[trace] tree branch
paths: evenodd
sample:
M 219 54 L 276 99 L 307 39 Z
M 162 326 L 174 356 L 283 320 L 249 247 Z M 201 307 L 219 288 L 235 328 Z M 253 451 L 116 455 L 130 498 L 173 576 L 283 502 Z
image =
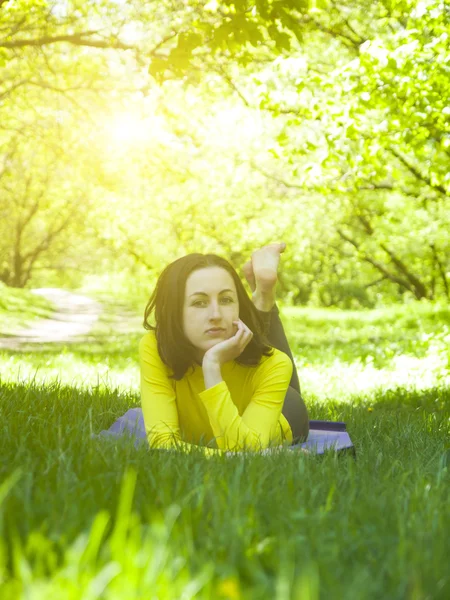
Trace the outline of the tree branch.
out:
M 439 258 L 434 242 L 429 244 L 429 245 L 431 249 L 435 260 L 439 268 L 439 272 L 444 285 L 445 292 L 448 299 L 450 299 L 450 296 L 449 287 L 446 274 L 445 269 L 442 263 Z
M 414 274 L 410 272 L 406 265 L 384 244 L 380 242 L 380 247 L 388 254 L 396 267 L 400 272 L 404 274 L 413 286 L 415 290 L 416 299 L 420 299 L 427 296 L 427 291 L 425 286 Z
M 266 172 L 264 170 L 251 160 L 249 162 L 250 166 L 262 174 L 267 178 L 275 181 L 283 185 L 288 188 L 299 189 L 305 190 L 306 189 L 310 189 L 300 184 L 290 183 L 278 176 L 273 175 Z
M 363 215 L 358 213 L 357 218 L 360 221 L 368 235 L 373 235 L 374 231 L 374 230 L 371 224 L 367 218 Z
M 366 253 L 361 253 L 359 249 L 359 245 L 356 241 L 351 238 L 338 228 L 337 231 L 340 236 L 355 247 L 363 260 L 367 262 L 373 266 L 383 274 L 386 278 L 395 283 L 405 288 L 409 291 L 413 291 L 408 281 L 399 277 L 392 273 L 388 271 L 386 267 L 377 261 L 368 256 Z
M 399 161 L 418 179 L 423 182 L 431 188 L 437 190 L 443 194 L 444 196 L 448 196 L 447 190 L 443 186 L 438 184 L 436 185 L 432 183 L 430 179 L 421 173 L 417 168 L 412 165 L 394 148 L 391 145 L 388 149 Z
M 350 35 L 333 29 L 328 27 L 323 24 L 318 20 L 310 15 L 305 18 L 305 22 L 312 22 L 316 26 L 318 30 L 328 34 L 329 35 L 334 38 L 340 38 L 340 40 L 344 42 L 344 44 L 347 48 L 352 49 L 359 53 L 359 49 L 360 45 L 365 41 L 361 39 L 355 39 Z
M 9 88 L 5 90 L 3 90 L 0 94 L 0 100 L 4 99 L 7 96 L 16 90 L 16 89 L 29 82 L 30 81 L 26 79 L 20 81 L 15 84 L 14 84 Z
M 382 276 L 382 277 L 370 283 L 363 286 L 365 289 L 369 289 L 368 288 L 378 284 L 387 279 L 387 277 L 386 276 Z
M 222 65 L 216 62 L 216 68 L 211 69 L 215 72 L 219 73 L 223 78 L 230 86 L 236 93 L 247 107 L 251 107 L 250 103 L 243 94 L 237 87 L 231 78 L 225 70 Z
M 34 39 L 20 39 L 8 41 L 0 41 L 0 47 L 7 48 L 20 48 L 30 46 L 38 47 L 60 42 L 67 42 L 74 45 L 93 47 L 95 48 L 132 50 L 136 47 L 125 43 L 124 43 L 117 39 L 108 41 L 88 39 L 84 37 L 98 32 L 96 31 L 89 31 L 76 34 L 68 34 L 53 36 L 45 36 Z
M 60 225 L 54 228 L 50 227 L 50 228 L 45 238 L 36 246 L 34 250 L 22 256 L 22 261 L 29 260 L 24 276 L 24 280 L 20 283 L 23 285 L 29 280 L 34 264 L 41 254 L 50 247 L 50 245 L 54 238 L 58 236 L 68 225 L 73 217 L 72 211 L 60 224 Z

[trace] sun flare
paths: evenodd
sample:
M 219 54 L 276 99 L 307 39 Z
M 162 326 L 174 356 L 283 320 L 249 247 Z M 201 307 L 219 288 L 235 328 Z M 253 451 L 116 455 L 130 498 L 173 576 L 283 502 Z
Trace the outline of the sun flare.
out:
M 126 145 L 143 142 L 147 138 L 150 133 L 148 119 L 144 119 L 136 115 L 129 113 L 123 113 L 117 115 L 114 117 L 110 126 L 110 134 L 113 141 L 114 142 L 119 145 L 125 144 Z

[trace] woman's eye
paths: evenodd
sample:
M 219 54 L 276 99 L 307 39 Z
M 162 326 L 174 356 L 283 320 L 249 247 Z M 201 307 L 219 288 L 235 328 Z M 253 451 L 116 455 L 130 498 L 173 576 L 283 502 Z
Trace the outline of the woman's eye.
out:
M 197 306 L 197 305 L 202 303 L 205 301 L 197 301 L 193 303 L 193 306 Z M 227 300 L 231 301 L 229 303 L 233 302 L 233 299 L 229 297 L 225 297 L 224 299 L 223 297 L 223 300 Z

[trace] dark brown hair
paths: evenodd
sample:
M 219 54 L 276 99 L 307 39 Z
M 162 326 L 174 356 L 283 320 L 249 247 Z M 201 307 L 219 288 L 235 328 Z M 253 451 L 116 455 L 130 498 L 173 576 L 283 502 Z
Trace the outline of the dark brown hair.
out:
M 195 370 L 194 345 L 188 340 L 183 331 L 183 310 L 186 282 L 190 274 L 199 269 L 215 266 L 220 267 L 229 272 L 233 279 L 236 287 L 239 304 L 239 317 L 249 328 L 253 333 L 253 337 L 239 357 L 234 360 L 238 363 L 244 365 L 258 366 L 262 356 L 273 356 L 273 348 L 268 341 L 264 331 L 264 321 L 260 314 L 249 297 L 234 267 L 226 259 L 214 254 L 192 253 L 176 260 L 167 266 L 160 275 L 145 309 L 143 327 L 148 330 L 155 330 L 158 351 L 161 359 L 173 372 L 169 377 L 178 381 L 182 379 L 190 366 Z M 156 328 L 150 324 L 149 318 L 154 309 Z

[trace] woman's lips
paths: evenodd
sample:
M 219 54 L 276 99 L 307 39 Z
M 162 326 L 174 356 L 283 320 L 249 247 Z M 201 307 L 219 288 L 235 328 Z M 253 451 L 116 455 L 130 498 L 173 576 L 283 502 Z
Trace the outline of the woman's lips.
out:
M 208 330 L 206 333 L 210 335 L 219 335 L 223 333 L 225 331 L 222 329 L 218 329 L 214 330 Z

